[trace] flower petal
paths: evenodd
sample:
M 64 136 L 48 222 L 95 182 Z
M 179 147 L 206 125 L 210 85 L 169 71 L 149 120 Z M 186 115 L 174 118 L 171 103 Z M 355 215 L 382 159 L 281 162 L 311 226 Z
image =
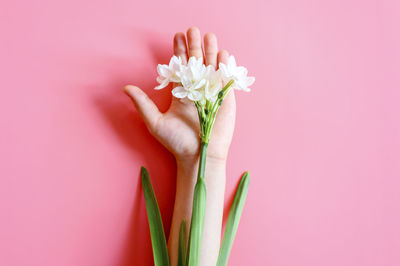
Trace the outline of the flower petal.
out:
M 230 55 L 228 59 L 228 66 L 236 67 L 237 66 L 235 58 L 233 55 Z
M 167 78 L 170 76 L 170 71 L 167 65 L 158 65 L 157 70 L 157 71 L 159 75 L 159 76 Z
M 168 79 L 164 79 L 163 81 L 162 79 L 160 85 L 156 86 L 155 89 L 155 90 L 159 90 L 165 88 L 167 85 L 168 87 L 169 81 Z
M 251 86 L 255 81 L 255 77 L 247 77 L 246 80 L 246 84 L 247 86 Z
M 203 95 L 200 91 L 193 90 L 188 93 L 188 98 L 193 101 L 199 101 L 201 100 Z
M 172 90 L 173 97 L 174 95 L 177 98 L 183 98 L 187 97 L 188 93 L 188 91 L 184 88 L 180 86 L 176 87 Z

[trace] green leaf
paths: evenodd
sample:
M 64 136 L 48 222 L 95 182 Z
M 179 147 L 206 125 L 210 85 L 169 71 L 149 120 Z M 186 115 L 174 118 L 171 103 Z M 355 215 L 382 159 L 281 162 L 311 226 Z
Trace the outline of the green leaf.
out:
M 179 239 L 178 258 L 178 266 L 185 266 L 186 260 L 186 235 L 187 237 L 186 228 L 186 222 L 187 221 L 183 220 L 180 226 Z
M 141 178 L 144 194 L 148 218 L 151 237 L 153 251 L 154 263 L 155 266 L 169 266 L 169 260 L 166 240 L 159 208 L 150 180 L 149 175 L 145 167 L 141 167 Z
M 234 198 L 233 202 L 228 218 L 219 255 L 217 263 L 217 266 L 226 266 L 228 261 L 229 256 L 232 246 L 238 227 L 240 219 L 243 209 L 249 185 L 249 174 L 247 171 L 243 176 L 240 182 Z
M 193 199 L 193 205 L 191 223 L 188 248 L 187 263 L 188 266 L 198 266 L 199 262 L 201 244 L 203 229 L 205 212 L 206 200 L 206 187 L 205 183 L 204 178 L 198 178 L 198 180 L 195 187 Z

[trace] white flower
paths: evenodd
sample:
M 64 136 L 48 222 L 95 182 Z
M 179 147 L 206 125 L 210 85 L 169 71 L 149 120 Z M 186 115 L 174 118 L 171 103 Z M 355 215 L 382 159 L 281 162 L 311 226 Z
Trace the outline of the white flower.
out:
M 242 66 L 237 66 L 236 63 L 235 59 L 233 55 L 231 55 L 228 60 L 228 64 L 226 65 L 222 63 L 219 64 L 219 69 L 221 70 L 223 79 L 226 83 L 227 82 L 233 78 L 234 82 L 233 87 L 237 89 L 242 90 L 247 92 L 251 89 L 247 87 L 251 86 L 254 83 L 255 79 L 254 77 L 248 77 L 247 74 L 248 72 L 246 68 Z
M 172 94 L 176 97 L 182 99 L 187 99 L 192 101 L 196 101 L 203 105 L 208 101 L 214 104 L 218 97 L 218 96 L 224 85 L 231 80 L 233 80 L 232 88 L 233 88 L 245 91 L 251 91 L 248 87 L 254 83 L 255 79 L 254 77 L 248 77 L 246 68 L 242 66 L 237 66 L 234 56 L 229 56 L 227 64 L 220 63 L 217 71 L 214 66 L 204 66 L 202 58 L 190 57 L 187 65 L 183 65 L 180 57 L 173 56 L 168 65 L 158 65 L 157 69 L 158 75 L 157 80 L 160 85 L 154 89 L 161 89 L 166 87 L 171 82 L 175 83 L 179 85 L 172 90 Z
M 173 56 L 170 61 L 168 65 L 163 65 L 159 64 L 157 68 L 157 71 L 159 75 L 157 78 L 157 81 L 160 85 L 155 88 L 157 90 L 164 88 L 171 82 L 174 82 L 179 83 L 181 78 L 177 76 L 177 73 L 182 70 L 183 65 L 182 64 L 182 59 L 179 57 Z
M 187 97 L 189 99 L 193 101 L 202 101 L 204 95 L 203 91 L 207 81 L 206 78 L 206 68 L 204 64 L 202 58 L 196 59 L 195 57 L 191 57 L 188 62 L 187 66 L 182 67 L 181 71 L 177 72 L 176 75 L 180 78 L 181 86 L 175 87 L 172 91 L 173 95 L 178 98 L 183 98 Z
M 208 67 L 207 65 L 206 78 L 206 85 L 204 91 L 204 93 L 205 99 L 213 103 L 217 100 L 218 96 L 218 93 L 221 91 L 222 87 L 222 78 L 221 71 L 219 70 L 215 70 L 215 66 L 210 65 Z

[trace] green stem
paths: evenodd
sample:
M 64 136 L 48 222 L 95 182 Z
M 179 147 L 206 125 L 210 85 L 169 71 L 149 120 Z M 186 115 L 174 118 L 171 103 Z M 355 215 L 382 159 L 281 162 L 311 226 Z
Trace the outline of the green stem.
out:
M 234 82 L 234 80 L 230 80 L 224 87 L 221 91 L 219 96 L 218 97 L 218 98 L 214 103 L 208 115 L 204 121 L 204 124 L 201 123 L 202 127 L 202 141 L 208 142 L 216 117 L 218 111 L 223 101 L 231 89 Z
M 206 159 L 208 143 L 202 141 L 200 147 L 200 157 L 199 162 L 198 175 L 197 180 L 198 180 L 205 177 L 205 169 Z
M 203 232 L 206 198 L 205 172 L 205 168 L 207 149 L 208 143 L 202 140 L 200 147 L 200 155 L 197 181 L 194 189 L 193 202 L 192 215 L 190 228 L 189 241 L 186 259 L 187 259 L 186 264 L 188 266 L 198 266 L 199 263 L 202 234 Z

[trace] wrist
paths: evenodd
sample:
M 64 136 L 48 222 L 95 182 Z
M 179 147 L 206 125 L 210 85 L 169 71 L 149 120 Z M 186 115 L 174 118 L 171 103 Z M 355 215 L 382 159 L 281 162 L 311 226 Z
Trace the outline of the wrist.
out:
M 199 164 L 199 155 L 194 156 L 189 156 L 179 157 L 175 156 L 177 167 L 177 174 L 178 182 L 184 182 L 189 184 L 194 183 L 197 179 L 198 170 Z M 225 172 L 226 164 L 227 160 L 223 158 L 218 158 L 210 156 L 206 156 L 206 176 L 211 175 L 214 173 L 218 173 Z M 225 175 L 222 177 L 225 178 Z
M 195 168 L 195 170 L 197 170 L 199 162 L 199 155 L 195 155 L 197 156 L 175 156 L 175 158 L 177 165 L 178 170 L 182 169 L 186 169 L 186 170 Z M 216 167 L 221 167 L 221 166 L 225 167 L 227 162 L 226 158 L 219 158 L 211 156 L 206 156 L 206 165 L 208 165 Z
M 218 168 L 222 167 L 225 168 L 227 162 L 226 158 L 219 158 L 211 156 L 207 156 L 206 159 L 206 165 L 211 166 L 209 167 L 214 167 Z

